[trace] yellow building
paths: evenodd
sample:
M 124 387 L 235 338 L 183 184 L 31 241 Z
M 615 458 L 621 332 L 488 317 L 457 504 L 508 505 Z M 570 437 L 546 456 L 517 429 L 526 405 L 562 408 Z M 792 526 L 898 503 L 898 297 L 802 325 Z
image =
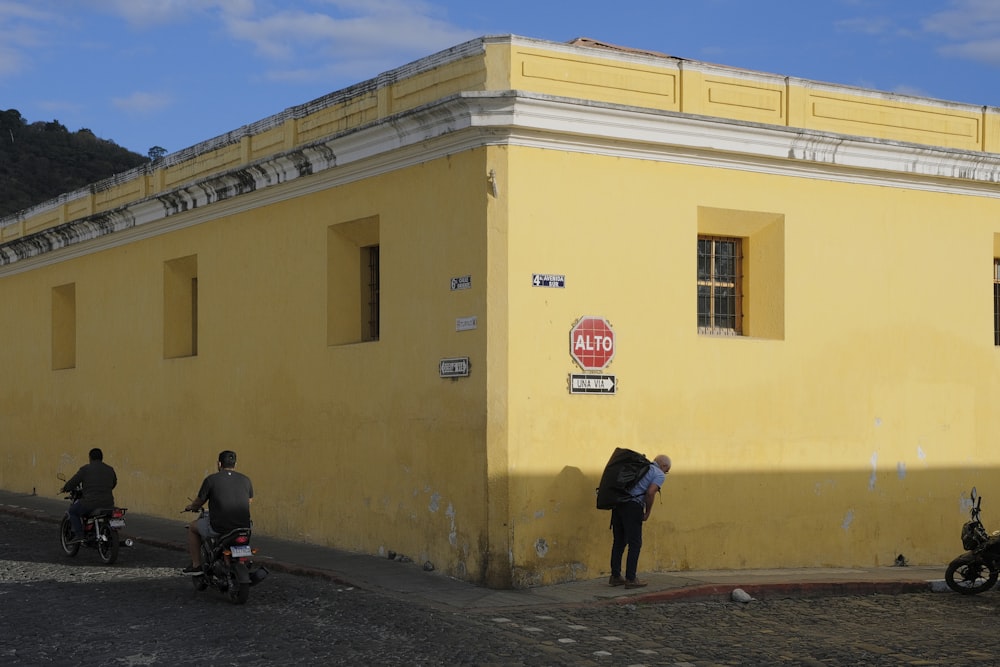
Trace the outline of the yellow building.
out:
M 256 488 L 255 528 L 263 533 L 377 555 L 393 550 L 450 575 L 496 587 L 522 587 L 608 574 L 608 513 L 595 510 L 594 489 L 614 446 L 672 455 L 675 465 L 646 528 L 640 570 L 885 565 L 901 553 L 913 564 L 943 563 L 960 551 L 958 533 L 973 483 L 1000 518 L 1000 447 L 1000 184 L 1000 110 L 758 73 L 580 40 L 569 45 L 502 35 L 473 40 L 0 221 L 0 368 L 0 489 L 47 493 L 97 445 L 119 473 L 118 500 L 133 511 L 176 518 L 223 448 L 234 448 Z

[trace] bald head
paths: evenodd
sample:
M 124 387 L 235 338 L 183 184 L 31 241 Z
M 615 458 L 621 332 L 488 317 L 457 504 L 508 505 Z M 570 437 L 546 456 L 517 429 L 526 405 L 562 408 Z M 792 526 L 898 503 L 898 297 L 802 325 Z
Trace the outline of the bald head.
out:
M 668 473 L 671 468 L 671 460 L 669 456 L 662 454 L 655 457 L 654 462 L 664 473 Z

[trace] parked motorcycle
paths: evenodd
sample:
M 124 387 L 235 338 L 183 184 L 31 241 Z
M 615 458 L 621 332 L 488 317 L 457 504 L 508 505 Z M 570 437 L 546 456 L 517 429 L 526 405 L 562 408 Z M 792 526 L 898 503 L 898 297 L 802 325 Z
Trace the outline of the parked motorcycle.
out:
M 132 538 L 121 538 L 118 532 L 125 528 L 125 520 L 126 508 L 113 507 L 99 509 L 90 515 L 82 518 L 84 533 L 82 541 L 73 541 L 73 530 L 68 511 L 63 517 L 59 525 L 61 547 L 68 557 L 75 557 L 82 546 L 96 549 L 102 562 L 109 565 L 117 562 L 120 546 L 133 547 Z M 83 496 L 82 487 L 78 485 L 64 498 L 74 502 Z M 66 477 L 60 473 L 56 477 L 65 483 Z
M 982 499 L 973 486 L 970 496 L 971 500 L 970 520 L 963 525 L 961 535 L 963 546 L 967 551 L 953 560 L 948 566 L 945 573 L 945 580 L 950 589 L 959 593 L 972 595 L 984 592 L 995 586 L 1000 575 L 1000 530 L 988 535 L 980 519 L 980 508 Z
M 235 604 L 245 604 L 248 598 L 250 587 L 262 581 L 270 573 L 265 566 L 253 564 L 252 557 L 256 550 L 250 546 L 251 528 L 235 529 L 217 537 L 210 537 L 201 539 L 201 561 L 202 573 L 191 577 L 195 590 L 202 591 L 210 586 L 226 595 Z M 208 516 L 208 511 L 201 510 L 201 516 Z

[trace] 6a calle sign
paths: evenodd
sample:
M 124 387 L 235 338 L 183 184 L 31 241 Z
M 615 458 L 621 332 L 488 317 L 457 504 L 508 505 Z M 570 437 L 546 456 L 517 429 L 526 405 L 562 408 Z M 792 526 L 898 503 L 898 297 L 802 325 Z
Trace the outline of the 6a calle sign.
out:
M 570 335 L 570 353 L 575 362 L 584 370 L 600 370 L 605 368 L 612 360 L 615 354 L 615 334 L 607 320 L 603 317 L 585 316 L 578 320 L 571 330 Z

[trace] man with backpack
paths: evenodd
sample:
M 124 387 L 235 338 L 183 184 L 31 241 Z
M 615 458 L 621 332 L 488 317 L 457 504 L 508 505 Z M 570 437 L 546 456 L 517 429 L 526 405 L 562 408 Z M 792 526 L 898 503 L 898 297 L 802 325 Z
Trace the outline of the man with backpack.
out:
M 666 474 L 671 470 L 671 458 L 662 454 L 655 457 L 645 472 L 631 489 L 629 495 L 613 506 L 611 510 L 611 526 L 613 533 L 613 545 L 611 551 L 611 574 L 608 585 L 615 586 L 623 585 L 627 588 L 638 588 L 646 586 L 646 582 L 640 581 L 637 577 L 638 562 L 642 544 L 643 523 L 649 518 L 655 496 L 664 483 Z M 625 578 L 621 576 L 621 565 L 626 546 L 628 550 L 626 563 Z

